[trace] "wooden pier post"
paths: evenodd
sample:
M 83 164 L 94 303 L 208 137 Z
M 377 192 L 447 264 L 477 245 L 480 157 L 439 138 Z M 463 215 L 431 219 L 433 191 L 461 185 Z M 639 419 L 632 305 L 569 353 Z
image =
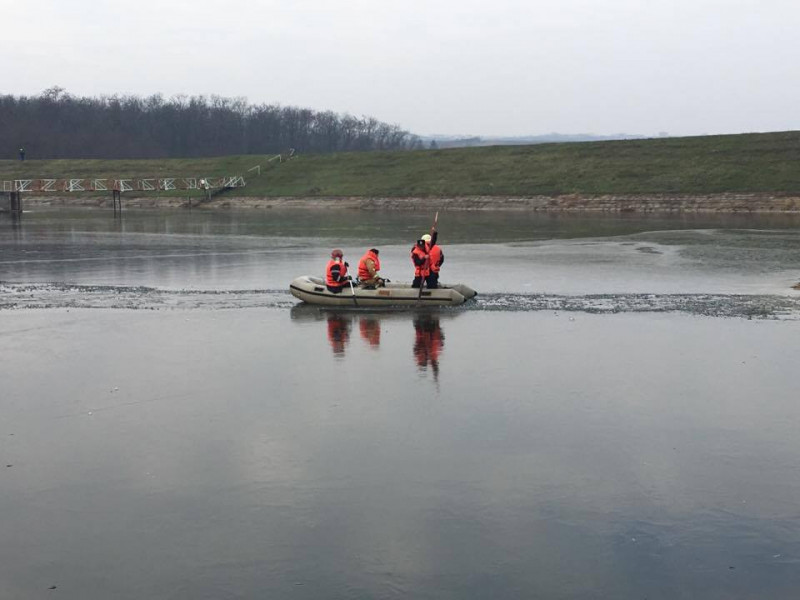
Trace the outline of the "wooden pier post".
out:
M 22 199 L 20 191 L 14 191 L 9 193 L 10 203 L 10 211 L 13 213 L 21 213 L 23 209 L 22 204 Z
M 122 208 L 121 195 L 121 191 L 115 187 L 112 191 L 112 197 L 113 209 L 116 216 L 117 211 L 117 207 L 119 204 L 119 211 L 121 215 Z

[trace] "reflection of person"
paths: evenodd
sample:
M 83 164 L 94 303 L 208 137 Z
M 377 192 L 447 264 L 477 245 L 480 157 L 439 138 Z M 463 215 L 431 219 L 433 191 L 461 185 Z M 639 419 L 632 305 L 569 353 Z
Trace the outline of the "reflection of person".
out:
M 331 251 L 331 258 L 327 265 L 326 270 L 325 281 L 327 289 L 333 293 L 341 293 L 342 289 L 349 285 L 351 279 L 347 273 L 348 263 L 343 261 L 343 251 L 337 248 Z
M 417 365 L 420 370 L 426 370 L 429 364 L 434 375 L 434 379 L 438 377 L 439 369 L 439 356 L 444 344 L 444 335 L 440 326 L 439 319 L 430 315 L 420 315 L 414 319 L 415 334 L 415 340 L 413 349 L 414 355 Z
M 350 332 L 350 320 L 335 314 L 329 314 L 327 322 L 328 330 L 328 338 L 335 356 L 343 356 L 347 344 L 349 340 Z
M 383 287 L 385 284 L 384 279 L 381 278 L 379 273 L 380 267 L 379 250 L 371 247 L 360 260 L 358 266 L 358 278 L 361 286 L 368 288 Z
M 360 319 L 359 324 L 360 335 L 371 347 L 376 348 L 380 345 L 381 327 L 380 320 L 373 317 L 365 317 Z

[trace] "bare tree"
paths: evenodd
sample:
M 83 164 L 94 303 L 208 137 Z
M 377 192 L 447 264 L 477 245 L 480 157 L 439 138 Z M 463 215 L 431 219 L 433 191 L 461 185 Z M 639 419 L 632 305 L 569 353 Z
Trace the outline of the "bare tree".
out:
M 25 147 L 33 158 L 71 158 L 94 157 L 120 158 L 149 157 L 192 157 L 237 154 L 279 153 L 290 147 L 302 152 L 320 152 L 381 150 L 401 150 L 421 147 L 420 139 L 397 126 L 387 124 L 370 117 L 356 118 L 347 114 L 339 115 L 330 111 L 317 112 L 304 108 L 273 105 L 250 105 L 244 97 L 235 98 L 177 95 L 167 100 L 160 93 L 146 97 L 126 96 L 79 97 L 70 95 L 64 88 L 53 86 L 37 96 L 0 95 L 0 139 L 6 140 L 6 154 L 15 153 L 19 147 Z

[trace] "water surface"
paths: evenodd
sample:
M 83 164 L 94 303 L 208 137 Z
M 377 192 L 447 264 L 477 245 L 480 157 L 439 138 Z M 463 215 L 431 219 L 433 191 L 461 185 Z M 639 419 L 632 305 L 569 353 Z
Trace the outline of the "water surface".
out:
M 458 310 L 394 311 L 322 310 L 298 304 L 285 290 L 292 276 L 321 271 L 331 245 L 342 245 L 353 263 L 366 246 L 365 231 L 380 245 L 389 277 L 408 279 L 407 247 L 428 221 L 423 215 L 365 213 L 130 213 L 120 222 L 92 211 L 24 215 L 22 224 L 0 219 L 0 412 L 0 598 L 255 598 L 794 598 L 800 586 L 800 484 L 796 368 L 800 354 L 796 283 L 800 241 L 792 220 L 534 218 L 530 215 L 440 215 L 446 277 L 478 287 L 478 301 Z

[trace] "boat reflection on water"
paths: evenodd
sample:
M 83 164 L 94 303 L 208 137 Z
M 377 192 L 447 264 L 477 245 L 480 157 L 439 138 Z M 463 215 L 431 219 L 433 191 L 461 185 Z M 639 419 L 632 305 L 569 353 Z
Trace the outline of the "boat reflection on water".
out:
M 344 356 L 346 346 L 349 341 L 351 325 L 351 321 L 338 314 L 329 314 L 327 321 L 327 334 L 334 356 L 340 357 Z
M 407 311 L 374 311 L 331 309 L 303 304 L 298 304 L 291 309 L 291 319 L 298 321 L 312 321 L 325 322 L 327 326 L 327 338 L 335 358 L 344 358 L 356 325 L 361 339 L 369 350 L 377 351 L 381 348 L 382 336 L 390 340 L 394 338 L 398 329 L 405 328 L 404 323 L 411 322 L 414 332 L 412 351 L 413 360 L 421 373 L 432 373 L 434 380 L 438 382 L 441 355 L 444 348 L 445 335 L 441 324 L 442 320 L 455 317 L 460 313 L 443 310 Z
M 340 313 L 331 313 L 327 315 L 327 325 L 328 339 L 335 356 L 343 356 L 347 345 L 349 341 L 352 327 L 352 320 L 350 315 L 344 315 Z M 361 338 L 372 348 L 376 350 L 380 347 L 381 325 L 380 320 L 374 317 L 361 316 L 357 319 Z
M 359 329 L 361 337 L 371 348 L 377 350 L 380 344 L 381 332 L 381 324 L 380 320 L 374 316 L 364 316 L 359 318 Z
M 439 357 L 444 345 L 444 335 L 438 315 L 430 314 L 421 314 L 414 317 L 415 338 L 413 352 L 417 366 L 420 371 L 425 371 L 430 367 L 434 380 L 438 382 L 439 368 Z

